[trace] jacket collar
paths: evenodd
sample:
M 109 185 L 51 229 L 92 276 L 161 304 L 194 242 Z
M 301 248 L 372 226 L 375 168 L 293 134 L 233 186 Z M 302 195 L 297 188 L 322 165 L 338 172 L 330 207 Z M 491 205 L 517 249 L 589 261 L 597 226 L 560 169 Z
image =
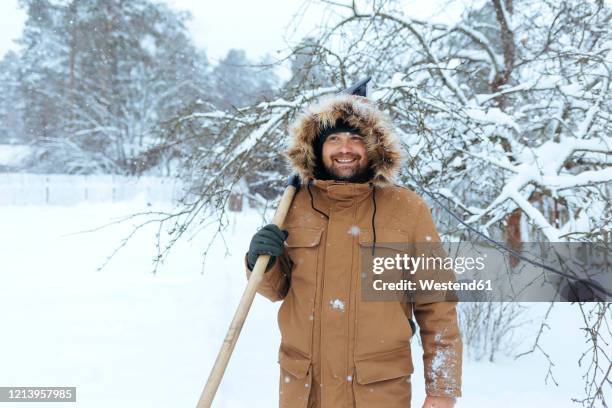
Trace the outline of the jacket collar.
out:
M 372 192 L 373 186 L 373 182 L 359 183 L 353 183 L 331 180 L 323 180 L 313 179 L 311 186 L 319 190 L 328 198 L 332 201 L 341 201 L 345 202 L 352 201 L 361 201 L 369 197 Z

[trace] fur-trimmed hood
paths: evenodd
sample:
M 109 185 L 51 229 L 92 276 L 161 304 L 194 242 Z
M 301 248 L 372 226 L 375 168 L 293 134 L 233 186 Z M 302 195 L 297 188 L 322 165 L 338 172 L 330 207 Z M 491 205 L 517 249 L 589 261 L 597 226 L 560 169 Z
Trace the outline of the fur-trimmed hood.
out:
M 333 126 L 339 118 L 359 130 L 364 137 L 369 162 L 373 172 L 372 182 L 379 187 L 393 184 L 401 164 L 402 155 L 400 146 L 389 117 L 377 108 L 375 104 L 363 97 L 346 94 L 341 94 L 324 98 L 312 105 L 298 117 L 290 131 L 291 138 L 287 156 L 293 169 L 298 172 L 303 184 L 314 178 L 316 162 L 317 163 L 314 144 L 321 130 Z

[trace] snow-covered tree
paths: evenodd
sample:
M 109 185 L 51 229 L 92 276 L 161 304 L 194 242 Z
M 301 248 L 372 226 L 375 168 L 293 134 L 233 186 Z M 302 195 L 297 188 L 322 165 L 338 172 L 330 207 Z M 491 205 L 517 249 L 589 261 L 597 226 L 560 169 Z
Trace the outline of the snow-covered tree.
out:
M 129 173 L 140 172 L 156 166 L 178 152 L 159 154 L 157 147 L 160 143 L 158 130 L 160 123 L 176 114 L 187 104 L 206 97 L 210 72 L 205 53 L 194 48 L 185 25 L 189 16 L 148 0 L 123 1 L 77 0 L 69 1 L 21 0 L 28 16 L 20 43 L 22 47 L 19 57 L 19 80 L 26 136 L 39 146 L 40 158 L 36 161 L 38 170 L 85 173 L 100 172 Z
M 215 93 L 216 99 L 213 101 L 218 108 L 226 110 L 235 109 L 254 104 L 260 101 L 273 98 L 275 95 L 275 89 L 279 83 L 273 70 L 266 68 L 266 64 L 257 64 L 252 62 L 248 59 L 245 51 L 240 49 L 230 49 L 225 57 L 216 64 L 213 70 L 213 76 Z
M 306 92 L 294 97 L 245 107 L 234 112 L 202 112 L 180 120 L 208 118 L 197 126 L 204 131 L 225 122 L 225 130 L 235 136 L 220 138 L 224 155 L 201 158 L 211 163 L 223 163 L 223 177 L 233 177 L 244 164 L 236 163 L 234 168 L 227 160 L 244 153 L 239 142 L 258 158 L 249 171 L 256 171 L 279 157 L 286 135 L 285 126 L 298 110 L 320 95 L 334 92 L 366 74 L 372 74 L 377 85 L 372 98 L 393 115 L 409 158 L 401 181 L 416 188 L 424 187 L 451 206 L 469 224 L 494 237 L 502 238 L 514 214 L 520 213 L 520 237 L 525 241 L 542 239 L 556 242 L 567 238 L 597 240 L 610 224 L 609 193 L 610 178 L 610 103 L 608 99 L 610 34 L 605 28 L 609 17 L 609 8 L 577 0 L 522 6 L 517 1 L 495 0 L 478 12 L 469 13 L 457 25 L 447 25 L 412 19 L 404 14 L 399 2 L 391 1 L 363 4 L 334 5 L 341 17 L 334 26 L 322 27 L 317 49 L 327 60 L 330 71 L 340 64 L 346 67 L 337 85 Z M 470 233 L 462 224 L 448 222 L 445 233 L 468 237 Z
M 18 80 L 23 103 L 23 126 L 25 131 L 23 137 L 27 141 L 34 142 L 41 139 L 54 137 L 61 133 L 66 124 L 62 119 L 62 113 L 65 107 L 64 102 L 63 82 L 65 77 L 64 62 L 67 58 L 68 51 L 57 28 L 61 19 L 61 6 L 49 0 L 25 0 L 20 3 L 27 12 L 28 17 L 25 23 L 23 34 L 18 41 L 22 47 L 19 64 Z
M 21 116 L 23 111 L 22 102 L 19 91 L 18 73 L 19 67 L 19 59 L 16 53 L 10 50 L 0 62 L 0 143 L 14 143 L 23 142 L 23 120 Z
M 285 92 L 290 93 L 294 96 L 303 93 L 305 89 L 316 89 L 322 87 L 329 86 L 338 81 L 338 77 L 342 77 L 342 71 L 346 68 L 340 63 L 338 66 L 334 65 L 335 68 L 326 70 L 323 65 L 327 61 L 323 57 L 323 51 L 313 37 L 305 37 L 292 49 L 291 58 L 291 78 L 284 84 Z

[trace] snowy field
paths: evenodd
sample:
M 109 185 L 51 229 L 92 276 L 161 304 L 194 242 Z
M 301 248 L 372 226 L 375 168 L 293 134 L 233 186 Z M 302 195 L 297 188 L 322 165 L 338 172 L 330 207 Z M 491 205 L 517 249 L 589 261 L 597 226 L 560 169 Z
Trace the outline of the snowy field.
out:
M 250 236 L 262 222 L 261 216 L 251 209 L 235 217 L 226 235 L 227 249 L 220 241 L 216 243 L 203 269 L 200 254 L 210 238 L 205 231 L 190 242 L 181 242 L 155 275 L 151 273 L 155 226 L 142 231 L 101 271 L 95 270 L 130 230 L 130 225 L 113 226 L 93 233 L 73 234 L 141 210 L 169 208 L 169 204 L 157 203 L 148 208 L 144 200 L 136 198 L 130 202 L 68 205 L 0 206 L 0 311 L 3 326 L 0 337 L 0 386 L 77 386 L 77 402 L 65 406 L 95 407 L 194 407 L 246 283 L 242 261 Z M 505 358 L 495 363 L 465 361 L 463 396 L 456 406 L 461 408 L 518 407 L 575 407 L 570 398 L 582 396 L 582 370 L 576 362 L 585 348 L 576 307 L 558 303 L 553 310 L 550 330 L 544 333 L 542 342 L 555 364 L 553 371 L 559 385 L 544 383 L 548 366 L 542 355 L 534 354 L 519 359 Z M 277 305 L 257 296 L 213 406 L 233 408 L 268 408 L 276 406 L 278 387 L 277 349 L 280 341 L 276 321 Z M 419 345 L 414 338 L 413 407 L 420 408 L 424 395 Z M 530 314 L 534 322 L 517 335 L 532 340 L 538 328 L 536 318 L 546 310 L 546 304 L 530 304 Z M 532 344 L 526 341 L 517 351 L 525 351 Z M 41 406 L 33 403 L 19 403 L 18 407 Z

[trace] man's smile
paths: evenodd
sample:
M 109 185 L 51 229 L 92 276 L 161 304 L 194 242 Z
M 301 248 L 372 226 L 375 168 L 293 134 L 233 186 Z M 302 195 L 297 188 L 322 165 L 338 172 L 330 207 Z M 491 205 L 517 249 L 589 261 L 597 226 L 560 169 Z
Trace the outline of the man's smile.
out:
M 333 160 L 335 164 L 341 167 L 352 167 L 353 165 L 358 163 L 359 159 L 359 157 L 344 157 L 340 158 L 334 158 Z

